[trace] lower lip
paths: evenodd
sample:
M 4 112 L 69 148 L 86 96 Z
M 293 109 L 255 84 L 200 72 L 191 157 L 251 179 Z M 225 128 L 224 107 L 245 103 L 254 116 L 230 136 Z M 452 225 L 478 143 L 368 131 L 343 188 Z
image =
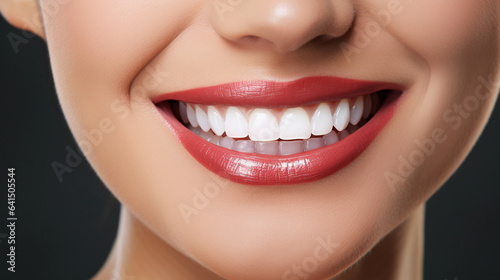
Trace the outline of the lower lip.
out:
M 158 110 L 166 121 L 167 125 L 190 154 L 201 164 L 219 176 L 241 184 L 254 185 L 280 185 L 306 183 L 324 178 L 335 173 L 349 164 L 365 150 L 388 123 L 392 119 L 400 94 L 394 92 L 387 95 L 383 105 L 370 121 L 348 137 L 334 144 L 310 151 L 288 156 L 272 156 L 243 153 L 223 148 L 206 141 L 186 128 L 176 119 L 169 106 Z

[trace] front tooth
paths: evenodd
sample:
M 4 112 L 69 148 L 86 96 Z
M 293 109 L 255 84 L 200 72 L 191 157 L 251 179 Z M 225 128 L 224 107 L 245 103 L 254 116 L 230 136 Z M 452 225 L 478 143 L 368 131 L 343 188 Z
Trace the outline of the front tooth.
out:
M 196 105 L 195 108 L 196 114 L 196 118 L 199 125 L 202 129 L 202 130 L 206 132 L 210 130 L 210 126 L 208 121 L 208 117 L 206 113 L 200 107 Z
M 326 135 L 332 131 L 333 124 L 332 113 L 329 105 L 325 103 L 321 103 L 318 107 L 313 116 L 311 120 L 311 124 L 312 134 L 316 136 Z
M 196 117 L 196 113 L 192 106 L 188 104 L 187 107 L 187 116 L 190 123 L 193 127 L 198 127 L 199 125 Z
M 359 96 L 356 100 L 352 108 L 351 107 L 350 118 L 350 123 L 354 125 L 357 125 L 361 119 L 363 114 L 364 102 L 364 100 L 362 96 Z
M 339 131 L 340 131 L 344 130 L 347 126 L 350 120 L 350 113 L 349 102 L 347 99 L 343 99 L 339 104 L 334 114 L 333 115 L 333 124 L 335 128 Z
M 250 140 L 239 140 L 234 143 L 234 147 L 233 147 L 235 151 L 247 153 L 254 153 L 254 142 Z
M 264 109 L 255 109 L 252 113 L 250 117 L 249 124 L 249 136 L 251 140 L 256 141 L 273 141 L 279 139 L 279 129 L 278 122 L 274 115 L 268 110 Z
M 284 156 L 303 152 L 304 144 L 302 140 L 297 140 L 299 141 L 279 141 L 279 154 Z
M 219 112 L 214 106 L 209 106 L 208 109 L 208 118 L 209 124 L 212 130 L 216 135 L 221 136 L 224 132 L 225 131 L 224 124 L 224 119 Z
M 281 119 L 280 124 L 279 132 L 280 132 L 279 138 L 284 140 L 303 139 L 307 139 L 311 137 L 311 124 L 307 112 L 302 108 L 293 108 L 286 110 Z
M 179 102 L 179 112 L 182 122 L 185 124 L 189 123 L 188 115 L 187 114 L 187 107 L 185 103 L 183 102 Z
M 235 107 L 229 107 L 226 112 L 225 124 L 226 136 L 233 138 L 244 138 L 248 136 L 248 125 L 247 121 L 245 117 L 239 109 Z
M 271 142 L 255 142 L 255 152 L 260 154 L 271 155 L 278 155 L 279 151 L 279 145 L 278 141 L 273 141 Z

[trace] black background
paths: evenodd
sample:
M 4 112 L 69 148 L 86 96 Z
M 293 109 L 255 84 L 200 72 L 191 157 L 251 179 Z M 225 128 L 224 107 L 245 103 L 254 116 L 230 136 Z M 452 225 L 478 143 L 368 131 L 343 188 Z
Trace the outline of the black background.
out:
M 63 182 L 59 182 L 51 166 L 52 161 L 64 162 L 67 152 L 64 147 L 77 147 L 64 119 L 56 97 L 45 43 L 40 38 L 31 38 L 19 45 L 17 53 L 9 40 L 9 34 L 24 36 L 22 32 L 9 26 L 0 16 L 0 81 L 2 114 L 1 165 L 5 180 L 0 193 L 0 273 L 0 279 L 89 279 L 100 267 L 106 258 L 115 236 L 119 209 L 119 205 L 86 162 L 75 168 L 71 174 L 65 174 Z M 484 133 L 466 161 L 451 179 L 429 200 L 426 214 L 425 267 L 425 280 L 500 279 L 500 241 L 500 171 L 498 162 L 500 157 L 500 114 L 497 107 Z M 7 214 L 7 167 L 16 167 L 16 215 L 18 219 L 16 227 L 16 274 L 7 272 L 6 218 Z

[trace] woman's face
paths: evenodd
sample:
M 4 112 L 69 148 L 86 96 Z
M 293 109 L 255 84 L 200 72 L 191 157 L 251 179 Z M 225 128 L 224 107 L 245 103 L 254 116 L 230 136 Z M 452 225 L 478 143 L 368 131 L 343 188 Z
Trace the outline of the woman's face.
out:
M 43 19 L 58 95 L 72 132 L 91 164 L 108 187 L 131 212 L 169 245 L 225 278 L 246 280 L 250 272 L 257 279 L 293 279 L 318 278 L 336 275 L 358 260 L 442 185 L 467 155 L 486 123 L 497 97 L 499 72 L 499 2 L 494 0 L 419 0 L 314 0 L 222 0 L 106 1 L 88 0 L 84 1 L 41 1 Z M 184 101 L 189 104 L 191 125 L 203 126 L 203 114 L 208 113 L 211 130 L 203 135 L 238 152 L 209 143 L 180 125 L 179 103 L 168 100 Z M 214 137 L 214 133 L 233 136 L 236 141 L 248 135 L 253 142 L 240 142 Z M 377 110 L 377 95 L 384 101 Z M 257 151 L 278 154 L 261 156 Z M 279 137 L 290 141 L 271 141 Z

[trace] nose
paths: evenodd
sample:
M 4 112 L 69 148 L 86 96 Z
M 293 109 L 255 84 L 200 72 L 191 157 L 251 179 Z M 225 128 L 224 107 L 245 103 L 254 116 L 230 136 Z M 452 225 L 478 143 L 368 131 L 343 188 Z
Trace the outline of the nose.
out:
M 282 53 L 295 51 L 313 40 L 325 41 L 340 37 L 350 29 L 354 20 L 355 12 L 351 0 L 214 0 L 211 4 L 210 21 L 215 30 L 221 37 L 240 45 L 263 44 L 272 47 L 276 51 Z

